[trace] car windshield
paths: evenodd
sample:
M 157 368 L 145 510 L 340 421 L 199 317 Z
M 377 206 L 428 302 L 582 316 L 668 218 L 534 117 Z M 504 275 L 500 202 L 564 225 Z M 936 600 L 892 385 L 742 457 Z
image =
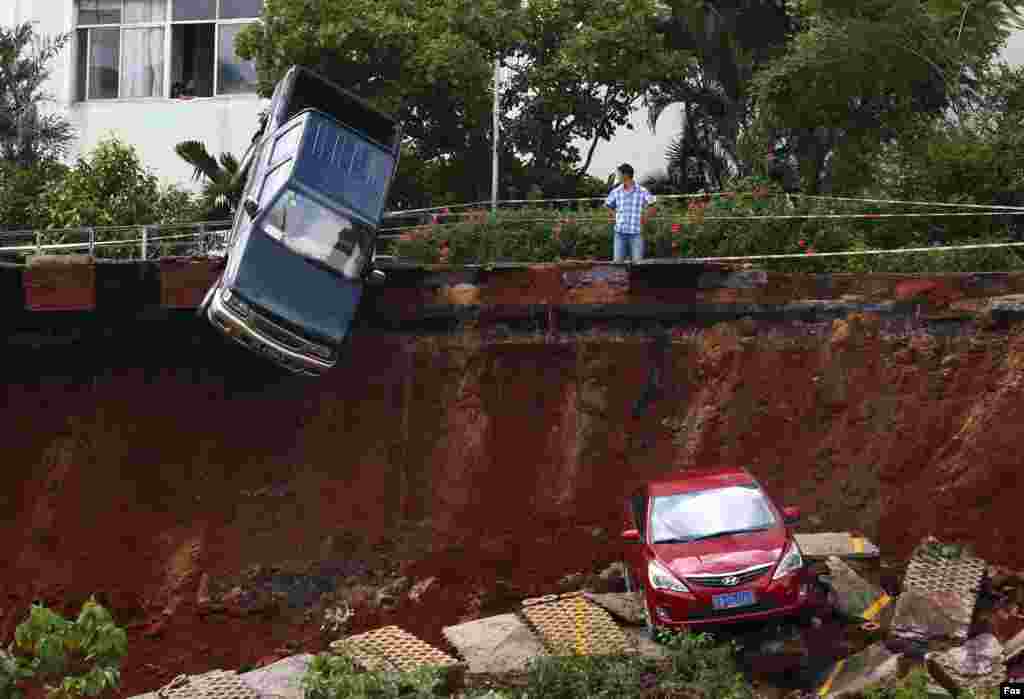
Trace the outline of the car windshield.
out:
M 755 485 L 739 485 L 712 489 L 654 497 L 651 512 L 651 543 L 686 542 L 731 533 L 769 529 L 775 522 L 775 517 L 763 492 Z
M 290 187 L 278 199 L 263 222 L 270 235 L 298 254 L 322 264 L 350 279 L 358 279 L 365 264 L 372 239 L 370 228 L 340 215 Z

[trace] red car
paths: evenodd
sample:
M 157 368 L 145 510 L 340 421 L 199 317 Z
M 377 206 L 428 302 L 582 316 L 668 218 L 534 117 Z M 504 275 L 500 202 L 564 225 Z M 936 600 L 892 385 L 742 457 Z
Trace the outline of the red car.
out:
M 628 589 L 642 591 L 649 630 L 658 627 L 675 628 L 801 615 L 809 610 L 813 586 L 812 576 L 789 527 L 800 518 L 796 507 L 777 508 L 753 476 L 744 468 L 718 468 L 702 470 L 689 470 L 650 482 L 630 497 L 626 506 L 629 530 L 623 531 Z

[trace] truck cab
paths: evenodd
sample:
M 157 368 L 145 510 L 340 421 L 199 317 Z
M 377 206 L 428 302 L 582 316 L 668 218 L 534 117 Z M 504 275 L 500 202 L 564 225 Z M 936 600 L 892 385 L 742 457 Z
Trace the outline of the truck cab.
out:
M 242 173 L 247 179 L 241 206 L 237 209 L 227 248 L 227 262 L 223 275 L 210 289 L 199 310 L 217 330 L 291 372 L 317 376 L 335 366 L 350 332 L 366 281 L 383 276 L 373 268 L 375 244 L 390 186 L 396 171 L 401 137 L 400 125 L 355 96 L 305 68 L 293 67 L 276 87 L 265 127 L 243 160 Z

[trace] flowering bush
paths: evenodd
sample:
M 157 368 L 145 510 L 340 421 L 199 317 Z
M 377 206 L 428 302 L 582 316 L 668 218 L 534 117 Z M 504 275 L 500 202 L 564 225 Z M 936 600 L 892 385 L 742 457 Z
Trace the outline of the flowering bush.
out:
M 647 258 L 690 258 L 793 254 L 794 258 L 751 261 L 761 268 L 808 273 L 841 272 L 900 272 L 984 271 L 1024 269 L 1024 256 L 1015 248 L 818 258 L 814 253 L 927 246 L 935 243 L 938 234 L 946 244 L 1007 240 L 1007 232 L 993 217 L 929 218 L 827 218 L 836 214 L 879 214 L 884 210 L 867 211 L 865 203 L 789 197 L 775 184 L 760 177 L 737 182 L 733 192 L 659 200 L 657 214 L 643 222 Z M 425 263 L 484 264 L 495 262 L 549 262 L 563 260 L 610 260 L 612 253 L 614 215 L 598 200 L 559 210 L 537 206 L 529 209 L 500 210 L 495 217 L 485 210 L 443 215 L 438 223 L 410 229 L 391 245 L 391 253 Z M 909 207 L 888 207 L 884 212 L 905 213 Z

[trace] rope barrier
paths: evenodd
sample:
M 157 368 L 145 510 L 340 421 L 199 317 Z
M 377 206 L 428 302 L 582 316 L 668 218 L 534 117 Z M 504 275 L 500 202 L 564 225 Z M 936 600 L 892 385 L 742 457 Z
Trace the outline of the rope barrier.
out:
M 954 246 L 934 246 L 914 248 L 887 249 L 810 253 L 794 253 L 738 256 L 682 258 L 689 262 L 703 262 L 736 261 L 767 259 L 783 259 L 850 256 L 900 254 L 954 250 L 962 250 L 992 248 L 1017 247 L 1024 246 L 1024 241 L 1014 243 L 995 243 L 973 244 Z

